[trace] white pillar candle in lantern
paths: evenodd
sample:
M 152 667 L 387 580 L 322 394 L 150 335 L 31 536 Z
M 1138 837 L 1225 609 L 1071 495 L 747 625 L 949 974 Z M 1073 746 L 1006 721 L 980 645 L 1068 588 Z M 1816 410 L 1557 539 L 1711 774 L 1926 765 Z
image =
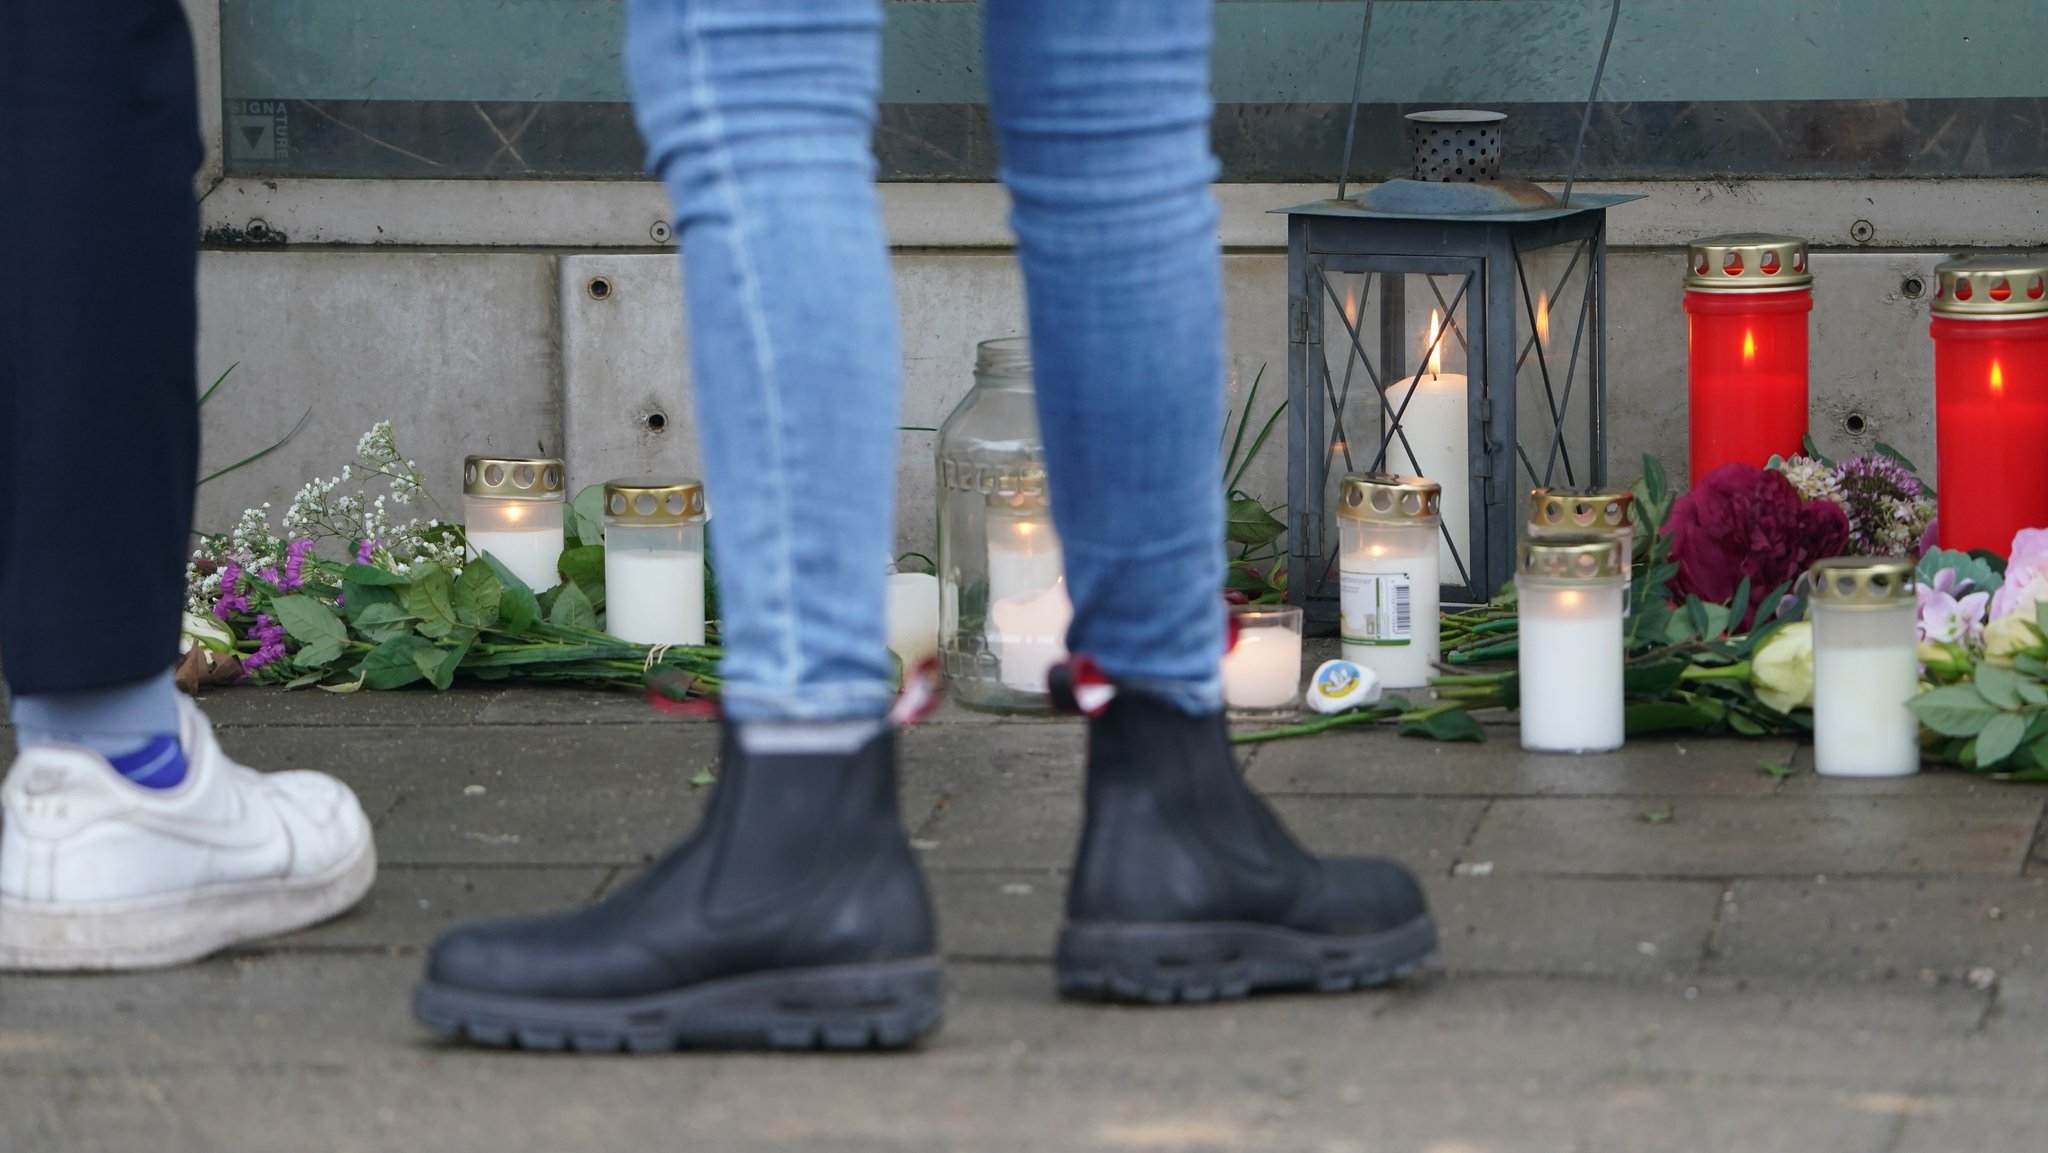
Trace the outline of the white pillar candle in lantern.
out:
M 1627 573 L 1632 577 L 1634 550 L 1633 494 L 1625 489 L 1610 487 L 1579 488 L 1532 488 L 1530 495 L 1531 504 L 1526 531 L 1529 540 L 1541 540 L 1572 536 L 1592 536 L 1612 538 L 1616 541 Z M 1625 595 L 1624 616 L 1629 615 L 1631 604 Z
M 1892 777 L 1917 773 L 1920 761 L 1918 720 L 1906 705 L 1919 692 L 1915 626 L 1917 598 L 1913 561 L 1895 558 L 1842 557 L 1819 561 L 1810 571 L 1814 659 L 1814 730 L 1816 771 L 1821 775 L 1847 777 Z
M 463 497 L 465 516 L 464 534 L 472 558 L 488 552 L 533 590 L 545 590 L 559 584 L 558 565 L 564 545 L 563 516 L 564 504 L 563 471 L 560 459 L 469 456 L 465 459 Z
M 705 502 L 702 484 L 693 478 L 669 479 L 624 479 L 608 482 L 603 487 L 605 538 L 605 629 L 611 635 L 634 643 L 653 645 L 704 645 L 706 636 L 704 592 L 705 564 L 703 537 Z
M 1065 635 L 1074 613 L 1062 577 L 1050 587 L 990 602 L 987 635 L 990 647 L 998 659 L 998 678 L 1005 687 L 1029 693 L 1047 693 L 1050 669 L 1066 658 Z
M 1303 610 L 1297 606 L 1241 605 L 1230 608 L 1237 627 L 1235 644 L 1222 660 L 1225 703 L 1232 712 L 1251 714 L 1290 711 L 1299 703 L 1303 642 Z
M 1338 502 L 1340 534 L 1340 614 L 1343 658 L 1373 670 L 1387 689 L 1425 688 L 1440 656 L 1439 590 L 1441 570 L 1438 551 L 1440 487 L 1432 480 L 1366 472 L 1347 475 Z
M 938 579 L 929 573 L 893 573 L 888 577 L 886 612 L 888 646 L 898 657 L 907 672 L 937 654 L 940 617 L 940 591 Z
M 1390 424 L 1397 415 L 1406 446 L 1398 436 L 1389 444 L 1387 460 L 1396 469 L 1407 464 L 1411 450 L 1416 471 L 1436 482 L 1441 490 L 1440 513 L 1445 531 L 1438 534 L 1439 571 L 1455 575 L 1460 571 L 1449 543 L 1454 541 L 1467 573 L 1471 571 L 1473 560 L 1470 534 L 1469 379 L 1465 374 L 1442 372 L 1442 345 L 1455 338 L 1443 329 L 1440 314 L 1433 310 L 1425 349 L 1425 368 L 1418 378 L 1402 377 L 1388 390 L 1386 414 Z
M 1624 741 L 1624 602 L 1629 578 L 1618 541 L 1613 536 L 1568 536 L 1523 542 L 1518 570 L 1520 723 L 1522 748 L 1550 752 L 1598 752 L 1620 748 Z

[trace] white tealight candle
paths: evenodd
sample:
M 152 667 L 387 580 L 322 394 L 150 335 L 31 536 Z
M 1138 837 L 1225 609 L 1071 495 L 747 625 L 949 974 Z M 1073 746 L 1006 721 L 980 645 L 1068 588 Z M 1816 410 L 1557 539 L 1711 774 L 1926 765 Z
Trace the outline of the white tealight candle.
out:
M 1067 657 L 1064 640 L 1073 610 L 1062 580 L 1045 590 L 990 602 L 987 634 L 990 646 L 998 658 L 998 678 L 1005 687 L 1029 693 L 1047 693 L 1050 669 Z
M 937 654 L 940 605 L 939 582 L 935 576 L 923 573 L 895 573 L 888 576 L 886 614 L 888 645 L 907 671 Z
M 1560 538 L 1524 544 L 1521 573 L 1518 577 L 1520 726 L 1522 748 L 1534 751 L 1591 752 L 1619 749 L 1624 741 L 1624 607 L 1627 579 L 1611 538 Z
M 1407 464 L 1410 451 L 1417 474 L 1435 481 L 1441 489 L 1440 512 L 1443 531 L 1438 534 L 1439 572 L 1457 577 L 1460 559 L 1468 575 L 1473 563 L 1470 529 L 1470 488 L 1468 375 L 1442 372 L 1442 343 L 1451 340 L 1450 333 L 1439 333 L 1440 315 L 1432 311 L 1427 366 L 1418 378 L 1398 379 L 1387 395 L 1387 416 L 1390 423 L 1397 414 L 1406 449 L 1401 438 L 1393 438 L 1386 457 L 1396 472 Z M 1450 541 L 1458 545 L 1455 559 Z
M 1230 709 L 1243 711 L 1274 711 L 1292 708 L 1298 700 L 1302 658 L 1301 610 L 1297 608 L 1279 609 L 1253 607 L 1235 613 L 1239 626 L 1237 642 L 1222 660 L 1225 702 Z
M 1818 562 L 1811 571 L 1814 642 L 1814 717 L 1815 769 L 1820 775 L 1842 777 L 1893 777 L 1917 773 L 1920 761 L 1918 720 L 1906 705 L 1919 691 L 1915 638 L 1916 594 L 1911 561 L 1879 558 L 1837 558 Z
M 1438 518 L 1435 507 L 1440 489 L 1430 480 L 1381 474 L 1353 474 L 1345 478 L 1338 509 L 1340 532 L 1340 617 L 1343 658 L 1373 671 L 1386 689 L 1426 688 L 1440 656 Z
M 557 522 L 554 526 L 525 531 L 480 528 L 473 523 L 464 531 L 471 549 L 476 554 L 488 553 L 495 557 L 523 582 L 536 591 L 546 590 L 560 583 L 558 564 L 564 545 L 563 527 Z

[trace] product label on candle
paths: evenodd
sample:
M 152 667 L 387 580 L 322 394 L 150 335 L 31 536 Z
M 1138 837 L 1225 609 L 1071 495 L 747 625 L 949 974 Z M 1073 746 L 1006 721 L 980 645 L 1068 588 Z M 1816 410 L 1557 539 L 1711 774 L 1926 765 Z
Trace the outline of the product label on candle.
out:
M 1340 606 L 1342 641 L 1354 645 L 1405 646 L 1413 642 L 1413 634 L 1410 579 L 1407 573 L 1367 573 L 1343 571 L 1340 576 Z

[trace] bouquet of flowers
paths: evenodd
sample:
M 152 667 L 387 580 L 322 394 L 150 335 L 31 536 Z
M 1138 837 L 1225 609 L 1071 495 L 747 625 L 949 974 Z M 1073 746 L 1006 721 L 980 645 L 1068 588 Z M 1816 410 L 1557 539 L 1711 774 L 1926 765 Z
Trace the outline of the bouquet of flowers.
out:
M 716 647 L 653 647 L 621 641 L 602 632 L 603 560 L 596 515 L 583 509 L 599 496 L 595 488 L 577 497 L 578 512 L 565 531 L 564 582 L 536 592 L 491 556 L 477 556 L 395 444 L 390 422 L 381 422 L 360 439 L 356 459 L 334 477 L 305 484 L 273 531 L 268 505 L 247 510 L 229 533 L 204 537 L 188 568 L 184 679 L 188 684 L 239 681 L 350 692 L 426 683 L 445 690 L 458 678 L 485 680 L 527 679 L 648 688 L 671 700 L 716 695 Z M 391 506 L 430 505 L 441 516 L 401 519 Z

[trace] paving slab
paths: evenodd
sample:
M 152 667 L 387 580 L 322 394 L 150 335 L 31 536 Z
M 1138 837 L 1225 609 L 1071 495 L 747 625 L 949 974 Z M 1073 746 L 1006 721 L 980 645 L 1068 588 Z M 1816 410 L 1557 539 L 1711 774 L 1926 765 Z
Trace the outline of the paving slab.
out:
M 1988 797 L 1873 797 L 1839 800 L 1829 797 L 1622 799 L 1503 799 L 1493 802 L 1467 852 L 1470 860 L 1490 860 L 1503 872 L 1639 876 L 1709 876 L 1855 874 L 2019 874 L 2043 804 L 2038 795 L 2007 793 Z
M 1723 886 L 1711 881 L 1645 881 L 1498 875 L 1449 877 L 1434 873 L 1423 880 L 1440 931 L 1440 962 L 1451 974 L 1527 974 L 1655 979 L 1695 974 L 1714 926 Z
M 376 885 L 363 903 L 339 918 L 295 934 L 243 947 L 241 953 L 258 953 L 344 949 L 421 950 L 447 930 L 466 923 L 553 911 L 583 905 L 594 899 L 620 870 L 608 867 L 560 866 L 431 866 L 381 865 Z
M 1795 744 L 1790 741 L 1723 742 L 1712 756 L 1690 756 L 1687 743 L 1643 740 L 1610 754 L 1576 755 L 1526 753 L 1509 736 L 1475 744 L 1448 744 L 1352 730 L 1339 730 L 1307 738 L 1292 738 L 1254 745 L 1248 778 L 1267 794 L 1547 796 L 1762 796 L 1774 792 L 1778 781 L 1758 767 L 1761 762 L 1787 764 Z
M 2048 950 L 2048 877 L 1947 879 L 1861 878 L 1744 879 L 1734 884 L 1725 903 L 1705 972 L 1856 979 L 1989 980 Z
M 247 686 L 212 688 L 202 693 L 197 700 L 217 727 L 379 726 L 472 725 L 510 690 L 502 686 L 463 684 L 441 693 L 422 688 L 393 690 L 370 695 L 332 693 L 311 689 L 288 691 Z M 564 713 L 564 695 L 579 691 L 523 687 L 516 693 L 517 707 L 530 718 Z

